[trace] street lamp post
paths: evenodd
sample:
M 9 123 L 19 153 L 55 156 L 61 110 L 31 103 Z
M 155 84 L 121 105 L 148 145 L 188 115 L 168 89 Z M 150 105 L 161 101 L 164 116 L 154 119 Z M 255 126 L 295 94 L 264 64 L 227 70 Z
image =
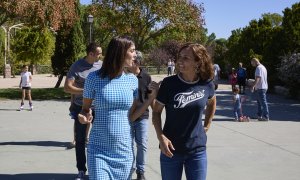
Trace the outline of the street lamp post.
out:
M 87 20 L 90 25 L 89 30 L 89 41 L 91 44 L 92 40 L 92 25 L 94 18 L 92 15 L 88 15 L 88 16 Z
M 10 63 L 10 57 L 9 53 L 10 49 L 10 31 L 13 29 L 21 29 L 24 23 L 20 23 L 10 26 L 6 26 L 2 25 L 1 28 L 4 30 L 5 34 L 5 43 L 4 60 L 4 78 L 10 78 L 11 76 L 11 67 L 9 63 Z

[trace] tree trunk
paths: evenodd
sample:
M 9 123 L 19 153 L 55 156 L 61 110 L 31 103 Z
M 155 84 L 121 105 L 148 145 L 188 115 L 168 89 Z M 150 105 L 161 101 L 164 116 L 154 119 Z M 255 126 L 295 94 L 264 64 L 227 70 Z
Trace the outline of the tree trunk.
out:
M 58 80 L 54 88 L 59 88 L 64 76 L 65 75 L 59 75 Z

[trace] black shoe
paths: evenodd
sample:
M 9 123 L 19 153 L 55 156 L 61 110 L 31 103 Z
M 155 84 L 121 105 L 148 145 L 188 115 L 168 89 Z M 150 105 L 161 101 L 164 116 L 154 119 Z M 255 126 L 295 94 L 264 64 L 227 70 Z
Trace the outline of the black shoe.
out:
M 83 171 L 79 171 L 77 177 L 76 176 L 75 180 L 84 180 L 85 178 L 85 172 Z
M 145 175 L 144 177 L 144 173 L 137 173 L 137 179 L 135 180 L 146 180 Z

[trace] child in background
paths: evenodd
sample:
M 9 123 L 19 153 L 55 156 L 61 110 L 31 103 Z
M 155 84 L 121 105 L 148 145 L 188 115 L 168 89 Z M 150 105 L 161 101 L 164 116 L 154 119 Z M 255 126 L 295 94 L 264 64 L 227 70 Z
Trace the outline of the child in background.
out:
M 27 92 L 29 103 L 30 109 L 32 112 L 33 108 L 32 104 L 31 89 L 32 76 L 31 72 L 28 71 L 28 67 L 27 65 L 23 65 L 22 69 L 21 78 L 19 86 L 21 88 L 22 92 L 22 96 L 21 105 L 19 109 L 20 111 L 24 109 L 24 102 Z
M 239 93 L 239 89 L 236 87 L 234 87 L 233 91 L 233 95 L 234 111 L 234 115 L 235 121 L 244 122 L 248 122 L 249 120 L 249 118 L 245 116 L 243 116 L 242 111 L 242 106 L 243 98 Z
M 237 82 L 237 74 L 234 68 L 232 68 L 232 71 L 229 76 L 229 83 L 231 84 L 232 88 L 232 92 L 233 92 L 236 86 Z

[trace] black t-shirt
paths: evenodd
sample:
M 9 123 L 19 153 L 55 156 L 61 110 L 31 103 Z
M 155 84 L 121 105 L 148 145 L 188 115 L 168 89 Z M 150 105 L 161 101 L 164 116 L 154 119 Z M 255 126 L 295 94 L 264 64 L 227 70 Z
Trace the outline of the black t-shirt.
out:
M 138 80 L 138 100 L 137 107 L 142 106 L 142 105 L 147 98 L 148 100 L 148 94 L 147 89 L 148 86 L 151 82 L 151 77 L 144 69 L 140 68 L 140 72 L 137 76 Z M 143 114 L 143 115 L 139 117 L 136 121 L 143 119 L 148 119 L 149 117 L 149 109 L 147 109 Z
M 170 139 L 175 149 L 175 153 L 188 153 L 188 154 L 205 150 L 206 148 L 206 143 L 207 139 L 205 131 L 202 124 L 202 115 L 206 105 L 208 99 L 212 98 L 215 94 L 213 81 L 199 81 L 190 83 L 185 81 L 177 75 L 176 75 L 165 78 L 162 82 L 157 96 L 157 101 L 165 106 L 166 116 L 165 123 L 163 128 L 163 132 L 166 137 Z

